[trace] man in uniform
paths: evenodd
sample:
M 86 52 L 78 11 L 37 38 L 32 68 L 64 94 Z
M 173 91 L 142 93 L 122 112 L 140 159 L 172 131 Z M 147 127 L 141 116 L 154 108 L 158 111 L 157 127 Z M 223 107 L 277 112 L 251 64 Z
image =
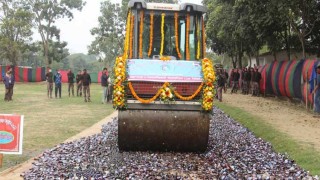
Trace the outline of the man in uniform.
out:
M 53 84 L 53 74 L 51 68 L 49 68 L 47 73 L 46 73 L 47 89 L 47 94 L 48 98 L 52 98 Z
M 9 67 L 4 77 L 3 82 L 5 85 L 5 95 L 4 100 L 7 101 L 12 101 L 13 91 L 15 80 L 14 76 L 12 72 L 12 67 Z
M 68 79 L 68 93 L 70 98 L 70 89 L 72 93 L 72 96 L 74 96 L 74 78 L 75 78 L 74 74 L 71 70 L 70 68 L 69 71 L 67 75 Z
M 238 88 L 239 84 L 240 72 L 239 74 L 238 69 L 233 69 L 233 72 L 231 76 L 232 76 L 232 87 L 231 94 L 233 93 L 237 93 Z
M 254 70 L 253 77 L 253 88 L 252 95 L 255 96 L 259 96 L 259 87 L 260 81 L 262 77 L 261 78 L 261 73 L 259 72 L 257 68 Z
M 90 97 L 90 90 L 91 78 L 89 74 L 88 74 L 86 69 L 84 69 L 83 72 L 81 81 L 82 81 L 83 90 L 84 96 L 84 101 L 87 102 L 91 102 Z
M 82 74 L 81 70 L 79 70 L 77 75 L 76 76 L 77 90 L 77 96 L 80 96 L 81 98 L 82 94 L 82 84 L 81 80 L 82 78 Z
M 251 74 L 246 67 L 244 74 L 243 80 L 244 80 L 243 84 L 244 88 L 244 94 L 248 94 L 249 93 L 250 83 L 251 78 Z
M 217 76 L 217 94 L 219 102 L 222 102 L 222 90 L 225 86 L 225 79 L 223 70 L 219 70 Z

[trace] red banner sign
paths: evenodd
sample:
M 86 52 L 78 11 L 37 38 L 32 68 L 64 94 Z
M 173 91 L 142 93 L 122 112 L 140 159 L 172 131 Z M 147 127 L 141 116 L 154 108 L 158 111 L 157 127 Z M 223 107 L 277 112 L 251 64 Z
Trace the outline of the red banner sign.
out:
M 23 129 L 23 116 L 17 115 L 4 115 L 0 114 L 0 153 L 7 154 L 22 154 L 22 149 Z

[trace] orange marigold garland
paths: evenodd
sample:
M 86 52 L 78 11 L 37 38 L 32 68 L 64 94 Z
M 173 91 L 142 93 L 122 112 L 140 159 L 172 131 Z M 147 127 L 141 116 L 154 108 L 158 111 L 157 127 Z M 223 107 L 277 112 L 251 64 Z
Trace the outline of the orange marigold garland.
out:
M 134 29 L 134 18 L 135 18 L 133 14 L 131 17 L 131 22 L 130 37 L 130 46 L 129 50 L 130 50 L 129 58 L 132 59 L 133 55 L 133 39 L 134 31 L 133 33 Z
M 140 13 L 140 28 L 139 43 L 139 58 L 142 59 L 143 57 L 143 34 L 144 18 L 144 14 L 142 10 Z
M 124 54 L 123 52 L 124 59 L 126 59 L 128 55 L 129 46 L 130 36 L 131 20 L 131 11 L 129 11 L 127 18 L 126 27 L 126 31 L 124 43 Z
M 126 98 L 125 93 L 125 87 L 123 83 L 126 79 L 126 75 L 125 71 L 126 67 L 126 61 L 125 57 L 117 57 L 116 60 L 114 70 L 114 83 L 113 100 L 113 106 L 117 109 L 123 109 L 126 107 L 125 98 Z
M 200 92 L 202 90 L 204 83 L 201 83 L 201 84 L 195 92 L 195 93 L 190 96 L 186 97 L 185 97 L 181 95 L 176 91 L 174 91 L 175 96 L 179 98 L 180 100 L 187 101 L 194 99 Z
M 179 59 L 181 59 L 181 55 L 179 47 L 179 41 L 178 26 L 178 15 L 177 11 L 174 15 L 175 21 L 175 41 L 176 49 Z
M 148 104 L 154 101 L 163 93 L 163 89 L 167 87 L 170 84 L 168 83 L 164 83 L 163 85 L 158 91 L 155 96 L 151 98 L 146 100 L 147 99 L 143 99 L 138 96 L 135 91 L 133 87 L 131 82 L 129 82 L 128 85 L 131 92 L 134 97 L 140 102 L 144 104 Z
M 148 57 L 150 57 L 152 52 L 153 39 L 153 35 L 154 29 L 153 31 L 154 27 L 154 15 L 153 10 L 150 14 L 150 35 L 149 46 Z
M 197 19 L 197 24 L 196 22 L 197 26 L 196 29 L 197 33 L 196 31 L 197 35 L 197 60 L 201 59 L 200 58 L 201 52 L 201 46 L 200 41 L 201 43 L 200 36 L 200 22 L 198 18 Z
M 187 14 L 186 27 L 186 60 L 190 60 L 189 43 L 189 37 L 190 23 L 190 14 Z
M 206 55 L 206 39 L 205 28 L 204 19 L 202 16 L 202 36 L 203 40 L 202 38 L 203 44 L 203 50 L 202 48 L 203 52 L 203 57 L 207 56 Z
M 165 13 L 162 13 L 161 16 L 161 43 L 160 52 L 160 56 L 164 55 L 163 54 L 164 48 L 164 42 L 165 34 L 164 29 Z
M 215 81 L 215 73 L 213 69 L 213 62 L 206 58 L 202 60 L 202 67 L 204 82 L 205 84 L 203 88 L 203 92 L 202 107 L 205 111 L 211 111 L 213 107 L 214 92 L 214 88 L 213 84 Z

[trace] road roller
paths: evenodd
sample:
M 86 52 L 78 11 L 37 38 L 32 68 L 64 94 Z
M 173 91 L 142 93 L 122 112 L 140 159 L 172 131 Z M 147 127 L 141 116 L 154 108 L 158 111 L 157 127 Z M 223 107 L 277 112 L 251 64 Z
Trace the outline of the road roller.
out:
M 209 122 L 213 104 L 215 78 L 212 61 L 205 57 L 206 48 L 205 39 L 205 27 L 203 17 L 207 10 L 204 6 L 191 3 L 171 4 L 146 2 L 142 0 L 129 0 L 124 44 L 124 53 L 116 59 L 114 67 L 113 90 L 113 107 L 118 110 L 118 146 L 120 151 L 167 151 L 190 152 L 202 152 L 206 150 L 209 136 Z

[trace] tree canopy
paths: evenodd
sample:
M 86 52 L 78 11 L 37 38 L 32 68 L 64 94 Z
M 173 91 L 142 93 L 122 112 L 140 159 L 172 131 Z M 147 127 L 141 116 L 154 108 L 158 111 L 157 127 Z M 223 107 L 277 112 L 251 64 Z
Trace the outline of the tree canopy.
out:
M 214 52 L 221 54 L 227 54 L 232 58 L 234 67 L 237 66 L 242 67 L 241 60 L 244 54 L 251 56 L 258 56 L 261 48 L 266 44 L 270 51 L 274 53 L 282 50 L 286 50 L 288 55 L 288 59 L 290 59 L 290 51 L 293 49 L 302 52 L 303 56 L 300 58 L 305 58 L 307 52 L 315 52 L 314 50 L 320 48 L 319 30 L 320 10 L 320 2 L 316 0 L 293 0 L 289 1 L 285 0 L 268 0 L 264 1 L 246 0 L 237 1 L 231 0 L 204 0 L 203 2 L 208 8 L 208 12 L 206 19 L 207 34 L 210 47 Z

